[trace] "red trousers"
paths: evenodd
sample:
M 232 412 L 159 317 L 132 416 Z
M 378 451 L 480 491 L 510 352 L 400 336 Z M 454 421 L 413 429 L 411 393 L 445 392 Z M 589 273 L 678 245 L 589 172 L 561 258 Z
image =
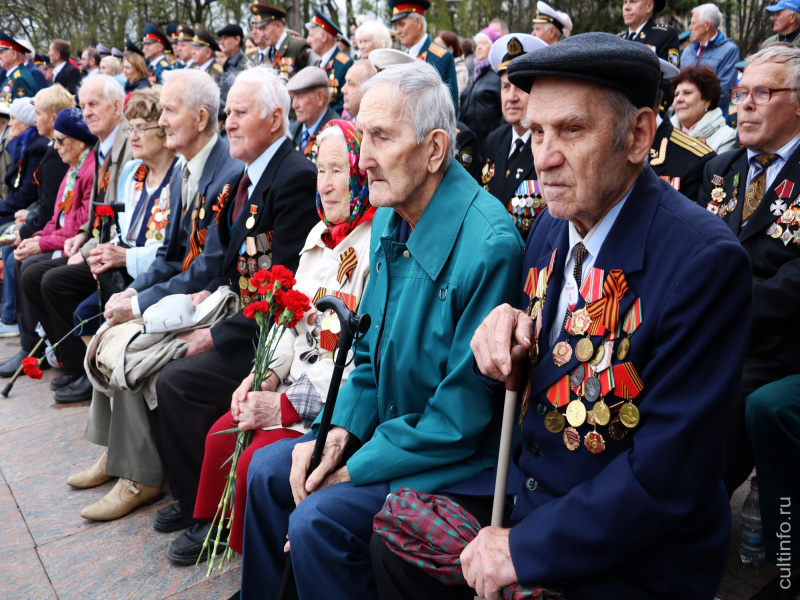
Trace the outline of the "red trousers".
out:
M 194 513 L 196 519 L 211 522 L 215 515 L 224 490 L 226 479 L 230 469 L 230 464 L 223 465 L 233 453 L 237 437 L 236 433 L 215 435 L 216 432 L 232 428 L 237 425 L 229 411 L 214 424 L 206 438 L 205 452 Z M 230 540 L 230 547 L 238 553 L 242 553 L 243 528 L 246 500 L 247 473 L 253 454 L 256 450 L 281 439 L 301 437 L 301 433 L 294 430 L 281 428 L 269 430 L 256 430 L 251 443 L 242 453 L 238 461 L 234 505 L 234 515 Z

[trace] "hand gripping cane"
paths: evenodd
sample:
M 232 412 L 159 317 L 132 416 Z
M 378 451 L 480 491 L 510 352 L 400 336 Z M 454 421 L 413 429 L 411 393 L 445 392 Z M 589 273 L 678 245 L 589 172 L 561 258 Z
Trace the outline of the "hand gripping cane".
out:
M 349 310 L 342 300 L 333 296 L 324 296 L 315 303 L 317 308 L 321 313 L 331 309 L 337 315 L 341 328 L 331 381 L 317 434 L 315 445 L 308 472 L 309 476 L 319 466 L 322 456 L 331 422 L 332 416 L 344 369 L 347 363 L 348 353 L 352 346 L 356 334 L 366 334 L 370 326 L 370 315 L 359 315 Z M 287 600 L 290 589 L 294 583 L 291 555 L 288 553 L 278 595 L 278 600 Z

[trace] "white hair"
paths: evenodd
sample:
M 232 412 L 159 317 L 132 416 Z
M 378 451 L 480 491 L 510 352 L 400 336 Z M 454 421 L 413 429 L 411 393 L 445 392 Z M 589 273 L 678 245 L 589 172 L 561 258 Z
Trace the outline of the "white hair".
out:
M 413 128 L 417 144 L 421 143 L 429 132 L 440 128 L 446 133 L 449 140 L 449 146 L 442 165 L 443 172 L 448 169 L 455 155 L 456 125 L 455 111 L 448 86 L 444 83 L 436 70 L 426 62 L 416 60 L 409 63 L 392 65 L 364 82 L 361 87 L 362 98 L 368 90 L 385 84 L 392 88 L 391 98 L 402 98 L 402 110 L 395 111 L 396 115 L 401 115 L 409 120 Z
M 748 66 L 757 66 L 765 63 L 784 64 L 788 67 L 789 71 L 786 86 L 793 90 L 791 93 L 792 100 L 796 105 L 800 100 L 800 67 L 800 49 L 796 47 L 774 46 L 769 46 L 746 58 Z
M 206 128 L 206 132 L 212 133 L 217 131 L 218 125 L 218 116 L 220 101 L 220 93 L 219 88 L 210 75 L 197 69 L 179 69 L 161 73 L 164 85 L 173 82 L 183 84 L 183 93 L 182 102 L 190 110 L 195 112 L 204 108 L 208 113 L 208 122 Z
M 338 125 L 335 124 L 331 126 L 324 128 L 324 130 L 316 139 L 318 148 L 321 147 L 323 141 L 330 139 L 333 140 L 340 140 L 344 151 L 344 155 L 347 156 L 348 152 L 347 143 L 343 132 Z
M 369 39 L 373 42 L 375 48 L 390 48 L 392 44 L 391 36 L 388 28 L 382 23 L 374 20 L 370 20 L 361 25 L 355 32 L 355 37 L 359 44 L 362 38 Z
M 291 99 L 285 86 L 275 70 L 266 66 L 258 66 L 238 73 L 234 82 L 253 82 L 259 84 L 255 99 L 257 104 L 261 109 L 261 119 L 265 117 L 276 108 L 281 108 L 283 116 L 282 131 L 284 135 L 288 134 L 289 128 L 289 115 L 291 104 Z
M 115 74 L 119 74 L 121 65 L 118 58 L 111 56 L 106 56 L 101 59 L 100 63 L 101 67 L 103 64 L 108 65 L 109 68 L 114 71 Z
M 692 10 L 692 14 L 696 13 L 700 22 L 709 23 L 713 29 L 718 30 L 720 27 L 722 20 L 722 14 L 716 4 L 711 3 L 707 3 L 697 6 Z
M 405 18 L 410 18 L 418 20 L 422 22 L 422 25 L 423 31 L 427 31 L 427 23 L 426 18 L 422 15 L 415 13 L 411 12 L 413 13 L 409 13 L 409 15 Z
M 123 89 L 119 82 L 113 77 L 106 74 L 98 73 L 89 77 L 85 78 L 78 89 L 77 96 L 80 97 L 80 91 L 89 83 L 101 81 L 103 84 L 103 95 L 106 100 L 112 104 L 118 99 L 121 104 L 124 102 L 125 94 Z M 122 110 L 122 105 L 119 109 Z

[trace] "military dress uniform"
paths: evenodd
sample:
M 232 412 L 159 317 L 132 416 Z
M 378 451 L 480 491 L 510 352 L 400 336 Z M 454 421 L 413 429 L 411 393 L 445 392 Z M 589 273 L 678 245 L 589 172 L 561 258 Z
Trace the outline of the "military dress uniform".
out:
M 260 52 L 257 48 L 245 54 L 247 65 L 249 67 L 265 64 L 274 68 L 287 80 L 309 64 L 310 48 L 306 40 L 294 35 L 285 29 L 285 35 L 274 53 L 269 50 Z M 252 14 L 251 23 L 256 26 L 275 20 L 284 21 L 288 13 L 278 8 L 265 4 L 255 3 L 250 8 Z
M 676 67 L 680 68 L 680 53 L 677 32 L 673 27 L 661 25 L 649 19 L 639 32 L 630 37 L 630 31 L 624 31 L 618 34 L 621 37 L 644 44 L 654 51 L 658 57 L 668 62 Z M 674 97 L 671 86 L 668 82 L 664 81 L 661 86 L 664 96 L 662 101 L 661 110 L 663 111 L 670 106 Z M 664 2 L 656 3 L 655 13 L 664 7 Z
M 322 58 L 316 62 L 316 66 L 323 68 L 328 76 L 328 85 L 331 94 L 329 103 L 329 107 L 341 115 L 343 108 L 343 96 L 341 89 L 345 82 L 345 75 L 353 63 L 352 58 L 334 45 L 333 51 L 324 63 Z M 339 28 L 326 16 L 316 8 L 311 19 L 306 25 L 307 28 L 319 27 L 334 37 L 342 34 Z
M 683 132 L 672 125 L 669 120 L 664 119 L 658 127 L 654 141 L 650 151 L 649 162 L 655 173 L 691 200 L 696 201 L 703 174 L 703 168 L 707 162 L 717 156 L 714 150 L 701 141 Z
M 475 133 L 461 121 L 456 121 L 456 159 L 477 182 L 480 176 L 481 160 L 478 150 L 479 145 Z
M 168 37 L 157 27 L 150 23 L 146 23 L 144 30 L 143 44 L 154 43 L 160 43 L 164 48 L 164 52 L 172 51 L 172 47 Z M 151 84 L 162 84 L 162 73 L 171 70 L 172 66 L 166 58 L 162 55 L 153 63 L 148 64 L 148 74 Z
M 10 105 L 14 99 L 24 97 L 34 97 L 38 89 L 29 70 L 22 63 L 8 73 L 0 89 L 0 101 L 6 104 Z
M 192 41 L 192 46 L 202 46 L 210 48 L 213 53 L 219 52 L 221 49 L 212 35 L 205 27 L 197 26 L 195 29 L 195 34 Z M 224 72 L 224 68 L 213 58 L 204 69 L 202 65 L 193 65 L 193 68 L 202 70 L 211 76 L 216 84 L 220 87 L 220 81 Z M 222 98 L 223 104 L 224 106 L 224 98 Z

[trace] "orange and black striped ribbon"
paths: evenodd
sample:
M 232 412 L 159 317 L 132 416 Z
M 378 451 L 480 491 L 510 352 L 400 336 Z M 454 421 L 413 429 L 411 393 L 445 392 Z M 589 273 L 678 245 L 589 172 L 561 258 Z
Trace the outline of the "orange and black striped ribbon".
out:
M 613 367 L 613 376 L 616 383 L 616 395 L 627 400 L 635 398 L 642 390 L 644 386 L 632 362 L 626 362 Z
M 616 331 L 619 321 L 619 301 L 624 296 L 628 289 L 624 274 L 621 269 L 614 269 L 609 271 L 603 286 L 603 295 L 600 299 L 588 304 L 586 308 L 592 320 L 599 320 L 605 328 L 611 331 Z
M 341 263 L 337 275 L 337 280 L 341 285 L 345 278 L 349 280 L 357 265 L 358 261 L 354 247 L 350 247 L 342 253 L 340 257 Z
M 315 306 L 318 300 L 327 295 L 332 295 L 338 298 L 346 305 L 349 310 L 354 311 L 356 310 L 358 303 L 357 296 L 337 291 L 332 291 L 328 292 L 327 288 L 323 287 L 319 287 L 312 302 Z

